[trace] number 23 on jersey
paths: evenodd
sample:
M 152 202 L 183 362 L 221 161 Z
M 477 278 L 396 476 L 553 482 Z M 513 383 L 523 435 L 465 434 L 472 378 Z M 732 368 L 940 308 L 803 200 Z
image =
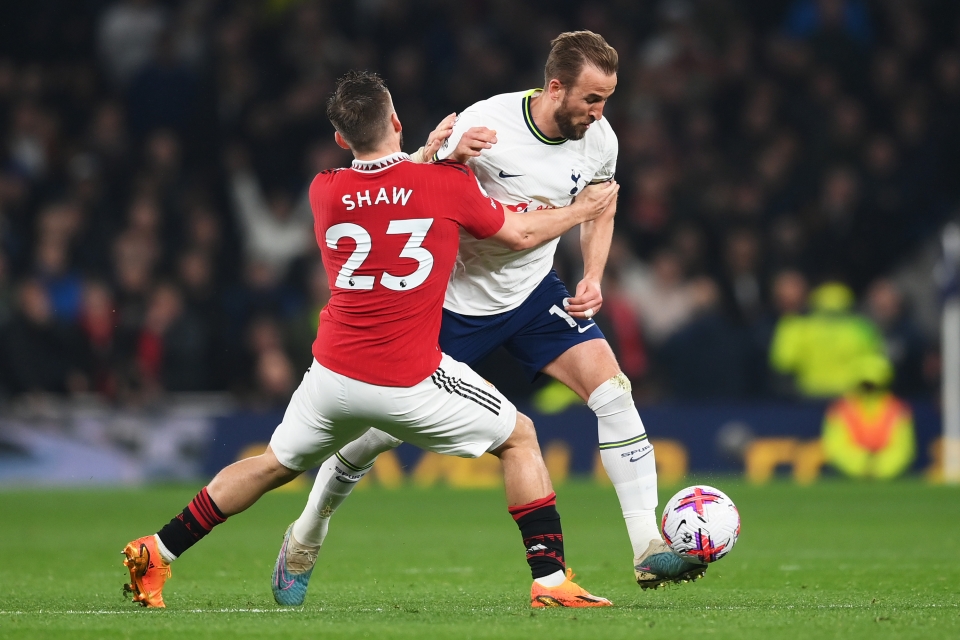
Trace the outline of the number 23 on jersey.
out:
M 427 249 L 421 246 L 434 220 L 433 218 L 420 218 L 390 221 L 386 233 L 392 235 L 409 234 L 409 238 L 398 257 L 417 260 L 418 266 L 414 272 L 405 276 L 397 276 L 385 271 L 380 275 L 380 284 L 386 288 L 395 291 L 409 291 L 423 284 L 427 279 L 434 265 L 434 257 Z M 355 223 L 339 223 L 328 228 L 325 235 L 326 245 L 331 249 L 336 250 L 341 239 L 348 238 L 355 240 L 356 247 L 339 271 L 334 285 L 340 289 L 358 290 L 372 290 L 375 284 L 376 276 L 355 276 L 354 272 L 359 269 L 370 253 L 373 247 L 371 237 L 367 230 Z

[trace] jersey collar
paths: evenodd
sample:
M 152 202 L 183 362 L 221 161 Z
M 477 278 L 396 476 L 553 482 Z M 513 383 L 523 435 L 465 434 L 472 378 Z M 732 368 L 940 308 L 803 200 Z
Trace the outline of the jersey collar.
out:
M 402 152 L 397 152 L 384 157 L 372 160 L 362 160 L 354 159 L 351 166 L 354 170 L 370 172 L 380 171 L 405 160 L 409 160 L 409 155 Z
M 567 141 L 565 137 L 551 138 L 546 136 L 537 126 L 532 116 L 531 109 L 531 98 L 538 92 L 542 92 L 543 89 L 536 88 L 529 91 L 524 95 L 522 103 L 522 109 L 525 123 L 532 134 L 541 142 L 548 145 L 558 145 Z

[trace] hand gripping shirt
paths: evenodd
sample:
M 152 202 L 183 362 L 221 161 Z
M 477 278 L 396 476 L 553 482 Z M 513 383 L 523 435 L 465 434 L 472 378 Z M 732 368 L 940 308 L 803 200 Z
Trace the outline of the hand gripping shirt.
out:
M 593 123 L 580 141 L 547 137 L 537 127 L 530 112 L 530 101 L 540 90 L 498 95 L 470 106 L 459 115 L 452 134 L 438 154 L 441 159 L 451 155 L 464 132 L 473 127 L 483 126 L 496 131 L 498 142 L 468 162 L 486 193 L 513 211 L 522 212 L 567 206 L 587 184 L 610 180 L 615 172 L 618 150 L 616 135 L 605 118 Z M 461 315 L 478 316 L 498 314 L 518 307 L 551 270 L 558 238 L 531 249 L 515 251 L 489 240 L 478 239 L 462 231 L 459 253 L 447 287 L 444 308 Z
M 322 311 L 313 355 L 322 366 L 353 379 L 380 386 L 412 387 L 436 371 L 442 356 L 438 343 L 444 293 L 457 252 L 461 229 L 475 237 L 485 238 L 501 230 L 504 220 L 502 205 L 483 194 L 474 175 L 466 166 L 450 161 L 417 165 L 400 153 L 374 161 L 354 161 L 352 168 L 324 171 L 316 176 L 308 193 L 314 215 L 316 236 L 331 289 L 331 299 Z

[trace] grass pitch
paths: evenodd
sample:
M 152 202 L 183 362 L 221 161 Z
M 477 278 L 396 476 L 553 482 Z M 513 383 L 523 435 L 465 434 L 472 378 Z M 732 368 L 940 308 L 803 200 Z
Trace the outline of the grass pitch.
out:
M 175 563 L 165 594 L 167 610 L 144 610 L 123 599 L 120 587 L 127 577 L 119 551 L 128 540 L 155 531 L 193 497 L 198 486 L 128 490 L 0 492 L 0 637 L 139 638 L 168 637 L 345 638 L 685 638 L 960 638 L 960 490 L 909 481 L 887 485 L 826 482 L 805 489 L 782 483 L 761 487 L 714 479 L 738 504 L 744 525 L 736 550 L 710 569 L 702 582 L 642 593 L 633 582 L 630 550 L 613 490 L 582 481 L 558 488 L 568 559 L 583 587 L 614 600 L 614 609 L 531 611 L 527 602 L 530 581 L 519 536 L 498 490 L 404 489 L 392 491 L 376 488 L 357 492 L 334 519 L 304 608 L 280 609 L 273 601 L 268 582 L 283 530 L 299 513 L 307 496 L 304 492 L 276 493 L 232 519 Z M 662 505 L 677 487 L 663 490 Z

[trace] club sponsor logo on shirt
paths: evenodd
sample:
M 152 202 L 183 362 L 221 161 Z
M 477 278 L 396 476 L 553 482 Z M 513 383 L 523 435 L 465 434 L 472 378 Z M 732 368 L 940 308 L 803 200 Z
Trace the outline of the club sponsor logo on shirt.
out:
M 506 204 L 502 205 L 509 211 L 518 212 L 538 211 L 557 208 L 555 206 L 544 204 L 540 204 L 531 210 L 532 203 L 528 202 L 521 202 L 516 204 Z

